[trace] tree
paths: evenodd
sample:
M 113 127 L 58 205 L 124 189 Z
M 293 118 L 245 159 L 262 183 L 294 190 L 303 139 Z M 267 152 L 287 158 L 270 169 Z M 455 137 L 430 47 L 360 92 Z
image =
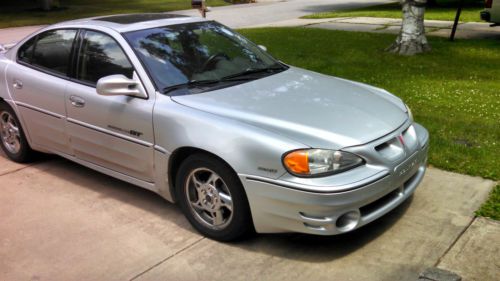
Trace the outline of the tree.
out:
M 403 18 L 400 32 L 394 43 L 386 49 L 387 51 L 402 55 L 413 55 L 431 50 L 430 46 L 425 35 L 424 18 L 425 6 L 428 0 L 399 0 L 402 6 Z

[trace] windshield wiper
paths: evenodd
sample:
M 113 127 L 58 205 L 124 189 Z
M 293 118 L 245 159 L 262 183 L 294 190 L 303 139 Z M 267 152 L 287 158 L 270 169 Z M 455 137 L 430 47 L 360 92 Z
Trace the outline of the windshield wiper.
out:
M 220 79 L 195 80 L 188 81 L 188 82 L 170 86 L 164 88 L 163 91 L 164 95 L 176 90 L 184 88 L 192 88 L 192 87 L 196 88 L 220 83 L 224 82 L 228 82 L 244 80 L 249 80 L 249 78 L 238 77 L 234 76 L 236 77 L 224 77 Z
M 239 81 L 244 80 L 252 80 L 256 77 L 245 77 L 245 76 L 254 74 L 265 73 L 272 73 L 286 69 L 283 65 L 279 64 L 280 65 L 263 68 L 249 68 L 244 71 L 226 76 L 219 79 L 195 80 L 191 80 L 185 83 L 183 83 L 166 87 L 163 89 L 163 93 L 167 94 L 175 90 L 184 88 L 199 87 L 216 84 L 223 82 Z
M 197 87 L 213 84 L 219 83 L 221 81 L 218 79 L 211 79 L 209 80 L 191 80 L 185 83 L 183 83 L 166 87 L 163 90 L 163 94 L 167 94 L 172 91 L 184 88 Z
M 261 68 L 251 68 L 247 69 L 244 71 L 226 76 L 220 79 L 226 81 L 230 80 L 234 80 L 234 78 L 236 78 L 241 79 L 243 75 L 244 76 L 255 74 L 264 73 L 273 73 L 279 71 L 281 71 L 285 69 L 285 67 L 281 65 L 269 67 Z

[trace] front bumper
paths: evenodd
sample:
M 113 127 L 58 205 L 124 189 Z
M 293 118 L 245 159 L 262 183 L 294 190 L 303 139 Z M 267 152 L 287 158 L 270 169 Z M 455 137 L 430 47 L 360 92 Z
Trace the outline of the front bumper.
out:
M 389 139 L 412 127 L 418 139 L 418 145 L 407 156 L 393 164 L 387 164 L 386 169 L 382 170 L 378 169 L 376 173 L 367 177 L 368 180 L 353 179 L 353 183 L 345 186 L 345 177 L 342 178 L 342 186 L 349 187 L 335 192 L 328 192 L 334 188 L 325 189 L 325 186 L 317 186 L 316 192 L 313 185 L 294 183 L 281 179 L 275 180 L 244 175 L 239 175 L 248 198 L 256 231 L 260 233 L 295 232 L 323 235 L 333 235 L 348 232 L 358 228 L 382 216 L 399 205 L 412 195 L 424 176 L 426 168 L 428 145 L 428 132 L 421 126 L 415 123 L 398 130 L 386 138 Z M 367 170 L 376 166 L 381 167 L 367 162 Z M 361 175 L 366 175 L 366 171 L 359 169 Z M 330 187 L 336 185 L 334 176 Z M 363 145 L 363 149 L 367 149 L 370 145 Z

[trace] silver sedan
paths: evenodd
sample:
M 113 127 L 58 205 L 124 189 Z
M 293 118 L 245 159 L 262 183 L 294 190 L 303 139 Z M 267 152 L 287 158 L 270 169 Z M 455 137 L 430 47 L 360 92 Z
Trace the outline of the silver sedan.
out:
M 273 58 L 267 51 L 236 32 L 214 21 L 168 14 L 136 14 L 108 16 L 65 22 L 47 27 L 0 52 L 0 121 L 1 147 L 10 159 L 19 162 L 29 161 L 35 151 L 53 153 L 106 174 L 155 192 L 169 201 L 178 203 L 193 227 L 210 238 L 222 241 L 238 239 L 254 231 L 261 233 L 298 232 L 322 235 L 332 235 L 352 231 L 382 216 L 412 195 L 425 174 L 428 145 L 428 131 L 413 121 L 410 110 L 401 99 L 379 88 L 290 66 Z

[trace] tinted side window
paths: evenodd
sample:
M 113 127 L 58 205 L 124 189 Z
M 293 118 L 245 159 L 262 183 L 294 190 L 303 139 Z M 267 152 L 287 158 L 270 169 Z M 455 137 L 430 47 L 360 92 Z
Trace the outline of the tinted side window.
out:
M 56 73 L 66 75 L 68 72 L 70 61 L 71 48 L 76 34 L 76 30 L 51 30 L 38 35 L 38 39 L 35 46 L 32 60 L 32 64 L 49 70 Z
M 115 40 L 109 36 L 99 32 L 89 31 L 85 33 L 78 61 L 77 79 L 94 84 L 101 78 L 106 76 L 120 74 L 124 75 L 129 78 L 132 78 L 133 74 L 133 68 L 123 51 Z
M 36 36 L 35 36 L 22 45 L 19 49 L 17 54 L 18 60 L 27 63 L 31 63 L 31 60 L 33 52 L 34 46 L 35 46 Z

